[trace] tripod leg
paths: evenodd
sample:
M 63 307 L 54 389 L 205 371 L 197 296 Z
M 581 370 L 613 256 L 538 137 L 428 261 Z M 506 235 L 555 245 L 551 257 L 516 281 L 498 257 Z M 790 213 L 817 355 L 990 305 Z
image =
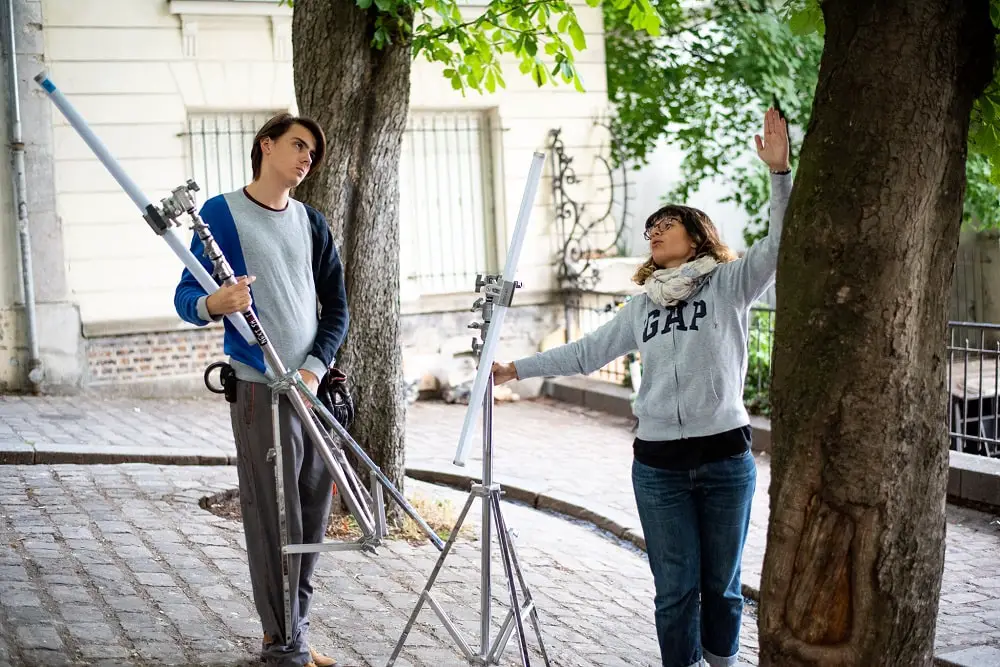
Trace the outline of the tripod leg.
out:
M 371 492 L 374 497 L 374 512 L 377 528 L 377 536 L 385 539 L 388 535 L 388 531 L 383 491 L 376 474 L 371 470 L 370 475 Z
M 439 550 L 443 549 L 445 543 L 416 511 L 373 461 L 353 439 L 340 423 L 335 420 L 334 418 L 320 401 L 316 400 L 309 394 L 304 393 L 324 424 L 335 433 L 351 450 L 358 458 L 378 479 L 381 485 L 390 496 L 414 522 L 418 524 L 431 541 Z M 308 389 L 302 391 L 307 393 Z
M 335 442 L 330 434 L 324 427 L 318 415 L 313 411 L 312 416 L 317 428 L 333 457 L 340 465 L 344 472 L 347 483 L 351 484 L 351 489 L 356 496 L 366 506 L 371 507 L 373 500 L 367 489 L 361 482 L 346 456 L 341 446 Z
M 514 544 L 504 526 L 505 534 L 514 570 L 516 572 L 525 600 L 525 604 L 529 611 L 529 618 L 536 634 L 543 659 L 544 664 L 549 667 L 550 663 L 544 643 L 536 605 L 534 603 L 533 597 L 524 578 L 523 574 Z
M 359 498 L 348 480 L 349 473 L 338 462 L 323 437 L 324 431 L 317 426 L 313 413 L 307 405 L 297 389 L 292 388 L 287 394 L 292 406 L 300 418 L 307 436 L 312 442 L 338 485 L 348 509 L 355 518 L 365 537 L 370 540 L 374 535 L 374 523 L 370 508 L 364 502 L 364 498 Z M 351 466 L 346 466 L 349 471 Z
M 284 481 L 284 468 L 280 430 L 279 400 L 281 395 L 277 392 L 271 391 L 272 431 L 276 492 L 278 507 L 279 527 L 281 551 L 280 558 L 282 572 L 284 613 L 284 641 L 286 645 L 290 643 L 293 634 L 292 621 L 292 613 L 289 576 L 289 561 L 290 555 L 285 553 L 285 548 L 288 544 L 288 527 L 287 523 Z
M 516 588 L 517 584 L 514 579 L 508 539 L 509 539 L 501 512 L 499 494 L 494 492 L 490 498 L 492 504 L 497 530 L 497 534 L 501 552 L 501 560 L 505 570 L 510 598 L 511 610 L 513 614 L 518 635 L 521 657 L 523 667 L 529 667 L 530 660 Z
M 442 568 L 444 563 L 460 532 L 461 527 L 470 509 L 475 498 L 475 494 L 470 494 L 448 539 L 443 548 L 413 611 L 406 625 L 386 666 L 391 667 L 399 655 L 425 601 L 430 601 L 430 592 Z M 471 657 L 471 652 L 463 641 L 460 646 L 467 657 Z M 448 628 L 450 633 L 453 628 Z
M 550 663 L 542 636 L 539 618 L 536 605 L 522 573 L 514 544 L 504 526 L 504 534 L 511 557 L 514 570 L 518 577 L 525 600 L 522 610 L 527 611 L 538 640 L 544 663 L 548 667 Z M 493 663 L 499 663 L 500 657 L 505 649 L 514 628 L 513 624 L 515 619 L 513 609 L 507 613 L 501 627 L 500 632 L 490 652 L 489 660 Z

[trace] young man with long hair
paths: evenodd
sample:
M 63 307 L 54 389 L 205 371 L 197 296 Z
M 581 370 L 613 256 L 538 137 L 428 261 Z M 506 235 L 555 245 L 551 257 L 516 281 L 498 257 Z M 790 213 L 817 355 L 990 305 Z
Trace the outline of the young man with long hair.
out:
M 220 321 L 224 316 L 253 308 L 283 364 L 298 371 L 314 394 L 331 365 L 348 329 L 348 312 L 342 265 L 325 218 L 316 210 L 290 197 L 290 191 L 322 163 L 326 145 L 324 133 L 314 120 L 285 114 L 276 115 L 257 132 L 251 152 L 253 181 L 239 190 L 213 197 L 204 204 L 201 214 L 239 279 L 209 296 L 186 269 L 175 292 L 175 309 L 185 321 L 201 326 Z M 223 344 L 236 378 L 235 402 L 231 403 L 231 419 L 236 446 L 241 508 L 254 601 L 263 629 L 262 657 L 268 665 L 326 667 L 336 662 L 314 650 L 305 642 L 312 591 L 311 578 L 319 553 L 289 556 L 289 569 L 292 628 L 285 628 L 279 523 L 273 463 L 266 454 L 275 446 L 282 446 L 287 526 L 291 543 L 321 543 L 326 530 L 332 498 L 332 477 L 285 396 L 279 402 L 280 443 L 273 443 L 271 401 L 262 349 L 249 345 L 227 320 Z M 211 270 L 200 240 L 195 235 L 190 249 Z

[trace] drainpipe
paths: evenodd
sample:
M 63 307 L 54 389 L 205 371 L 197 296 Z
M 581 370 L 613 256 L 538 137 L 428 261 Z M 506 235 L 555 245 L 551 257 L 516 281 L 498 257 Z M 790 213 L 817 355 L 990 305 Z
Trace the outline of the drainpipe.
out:
M 29 357 L 27 380 L 32 393 L 38 393 L 44 375 L 38 346 L 33 274 L 27 199 L 25 156 L 22 133 L 16 55 L 15 24 L 13 0 L 4 0 L 4 44 L 8 55 L 6 77 L 10 127 L 10 144 L 19 247 L 21 261 L 23 300 L 26 322 Z

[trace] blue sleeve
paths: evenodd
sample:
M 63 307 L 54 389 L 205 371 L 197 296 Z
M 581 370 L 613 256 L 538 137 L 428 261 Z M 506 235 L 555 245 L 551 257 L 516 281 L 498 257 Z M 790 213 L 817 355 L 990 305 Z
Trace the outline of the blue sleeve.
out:
M 189 323 L 199 326 L 204 326 L 213 321 L 218 322 L 222 317 L 213 317 L 208 313 L 206 302 L 208 294 L 189 270 L 185 268 L 181 275 L 180 281 L 175 289 L 174 302 L 175 310 L 180 318 Z M 211 275 L 213 271 L 212 263 L 204 256 L 204 247 L 200 238 L 194 233 L 191 244 L 190 250 Z M 220 203 L 224 206 L 224 201 L 216 201 L 220 198 L 212 198 L 203 205 L 199 214 L 207 225 L 211 228 L 213 219 Z
M 311 207 L 307 207 L 313 235 L 313 270 L 317 294 L 321 309 L 317 333 L 310 355 L 322 361 L 325 368 L 333 363 L 347 333 L 349 322 L 349 316 L 345 283 L 342 264 L 327 222 L 323 215 Z

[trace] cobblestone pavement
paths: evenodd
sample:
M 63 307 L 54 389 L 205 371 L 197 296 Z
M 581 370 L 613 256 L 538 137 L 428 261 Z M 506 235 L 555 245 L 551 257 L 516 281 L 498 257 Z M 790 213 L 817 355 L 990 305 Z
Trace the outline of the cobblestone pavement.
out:
M 626 530 L 625 536 L 642 540 L 630 483 L 631 441 L 630 421 L 546 400 L 497 405 L 494 410 L 495 479 L 510 488 L 528 489 L 539 498 L 538 506 L 558 510 L 571 506 L 585 511 L 576 513 L 600 523 L 607 519 Z M 18 447 L 38 452 L 39 458 L 66 455 L 66 459 L 106 451 L 109 433 L 115 446 L 166 457 L 171 452 L 206 452 L 225 457 L 234 454 L 227 407 L 219 396 L 200 401 L 130 401 L 125 399 L 0 397 L 0 460 L 17 452 Z M 1000 577 L 990 570 L 1000 550 L 1000 529 L 994 516 L 949 505 L 946 559 L 936 641 L 938 653 L 967 646 L 1000 645 Z M 465 407 L 422 401 L 408 410 L 407 469 L 476 477 L 480 472 L 479 431 L 464 469 L 452 465 Z M 757 454 L 758 478 L 744 563 L 743 581 L 752 589 L 759 587 L 768 516 L 769 457 Z
M 242 530 L 239 523 L 215 516 L 197 505 L 200 498 L 236 486 L 234 467 L 126 465 L 66 465 L 6 466 L 0 479 L 0 665 L 224 665 L 251 664 L 260 635 L 251 600 Z M 543 636 L 554 665 L 654 665 L 658 663 L 651 609 L 652 592 L 647 563 L 640 552 L 586 525 L 516 504 L 504 503 L 504 516 L 518 534 L 516 544 L 526 578 L 540 610 Z M 437 557 L 434 547 L 393 541 L 375 557 L 350 551 L 322 555 L 315 577 L 316 591 L 310 634 L 313 644 L 334 654 L 343 665 L 384 665 Z M 433 591 L 473 647 L 478 645 L 479 542 L 472 538 L 458 543 Z M 433 612 L 423 610 L 398 664 L 425 666 L 463 665 L 456 648 Z M 409 491 L 451 501 L 457 515 L 468 494 L 413 481 Z M 756 622 L 750 607 L 744 621 L 745 667 L 756 664 Z M 494 576 L 494 632 L 507 608 L 502 576 Z M 507 651 L 505 664 L 516 664 L 514 640 Z M 469 523 L 478 532 L 478 500 Z M 494 573 L 502 573 L 494 546 Z M 529 642 L 538 660 L 533 635 Z
M 18 463 L 45 462 L 57 463 L 92 462 L 96 454 L 110 463 L 126 460 L 136 461 L 141 457 L 169 457 L 171 462 L 235 464 L 235 454 L 227 402 L 206 392 L 206 400 L 147 400 L 105 399 L 91 396 L 59 397 L 40 397 L 0 396 L 0 457 L 0 461 Z M 39 461 L 23 458 L 38 453 Z
M 514 403 L 494 407 L 495 478 L 502 483 L 534 489 L 536 493 L 586 509 L 590 513 L 608 518 L 641 536 L 641 531 L 630 480 L 632 434 L 629 421 L 549 401 Z M 1000 553 L 1000 523 L 993 515 L 949 505 L 946 556 L 935 644 L 938 653 L 965 646 L 989 645 L 1000 646 L 1000 577 L 991 569 Z M 464 411 L 442 403 L 421 403 L 411 410 L 407 467 L 427 468 L 443 472 L 463 470 L 452 465 Z M 759 589 L 769 513 L 769 455 L 755 454 L 758 477 L 751 515 L 751 522 L 743 563 L 743 583 L 753 589 Z M 471 450 L 464 474 L 476 476 L 481 466 L 481 436 Z

